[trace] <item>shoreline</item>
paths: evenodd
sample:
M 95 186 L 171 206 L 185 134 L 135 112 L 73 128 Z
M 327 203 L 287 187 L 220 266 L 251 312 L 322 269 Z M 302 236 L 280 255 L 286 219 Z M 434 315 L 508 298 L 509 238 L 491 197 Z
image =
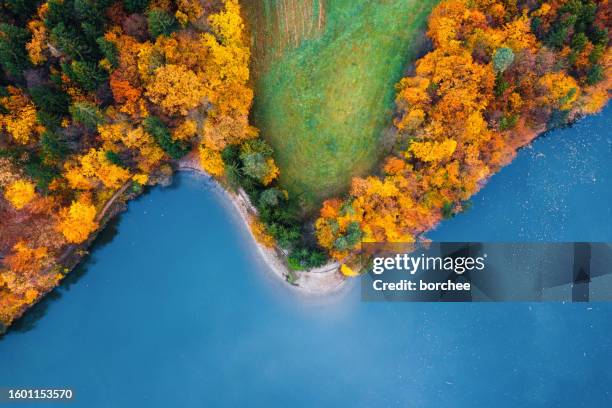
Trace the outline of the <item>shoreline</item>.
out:
M 228 199 L 237 213 L 243 226 L 247 231 L 255 246 L 259 257 L 273 276 L 284 283 L 284 286 L 306 295 L 315 296 L 320 296 L 338 293 L 346 286 L 347 280 L 340 272 L 340 264 L 336 262 L 330 262 L 320 267 L 304 271 L 294 271 L 289 269 L 284 261 L 284 254 L 279 247 L 268 248 L 256 241 L 249 224 L 250 217 L 257 215 L 257 211 L 244 191 L 240 189 L 237 194 L 227 190 L 216 180 L 201 168 L 193 152 L 181 159 L 177 163 L 177 172 L 191 172 L 205 178 L 223 191 L 223 195 Z M 293 284 L 289 282 L 288 278 L 292 273 L 296 278 Z
M 257 211 L 243 190 L 236 193 L 227 190 L 216 180 L 202 169 L 193 152 L 176 162 L 176 172 L 192 172 L 218 188 L 236 211 L 242 225 L 246 229 L 255 248 L 260 261 L 264 263 L 269 274 L 274 279 L 281 282 L 283 286 L 297 293 L 307 296 L 324 296 L 337 294 L 345 288 L 348 279 L 340 273 L 340 264 L 336 262 L 331 262 L 321 267 L 305 271 L 294 271 L 289 269 L 284 261 L 284 254 L 278 247 L 268 248 L 257 242 L 250 228 L 249 218 L 257 215 Z M 130 198 L 134 197 L 133 193 L 128 193 L 127 188 L 132 184 L 126 183 L 109 199 L 96 217 L 99 227 L 86 241 L 80 244 L 69 244 L 54 262 L 44 269 L 44 273 L 50 273 L 55 270 L 60 271 L 65 278 L 89 253 L 90 247 L 97 237 L 105 228 L 108 222 L 126 209 Z M 39 293 L 36 300 L 20 308 L 13 316 L 7 326 L 0 320 L 0 337 L 34 305 L 43 299 L 60 284 L 59 283 Z M 289 282 L 288 278 L 291 274 L 295 276 L 294 284 Z

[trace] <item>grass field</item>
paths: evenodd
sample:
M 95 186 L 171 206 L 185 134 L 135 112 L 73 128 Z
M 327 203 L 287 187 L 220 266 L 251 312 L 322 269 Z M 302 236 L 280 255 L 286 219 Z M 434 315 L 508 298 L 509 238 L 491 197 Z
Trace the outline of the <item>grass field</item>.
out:
M 413 61 L 415 50 L 422 43 L 426 19 L 436 0 L 249 0 L 244 3 L 247 18 L 253 38 L 254 73 L 256 96 L 252 120 L 275 149 L 275 156 L 281 170 L 281 183 L 292 195 L 301 197 L 306 213 L 316 208 L 323 199 L 347 190 L 352 176 L 370 172 L 381 154 L 381 137 L 391 121 L 395 83 L 401 78 L 404 68 Z

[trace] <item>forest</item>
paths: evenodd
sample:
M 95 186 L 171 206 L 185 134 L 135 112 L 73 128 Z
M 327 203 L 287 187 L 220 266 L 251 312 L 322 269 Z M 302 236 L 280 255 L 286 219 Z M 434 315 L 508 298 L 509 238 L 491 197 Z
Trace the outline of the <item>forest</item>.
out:
M 330 258 L 341 262 L 344 275 L 357 275 L 364 267 L 359 262 L 362 242 L 415 242 L 440 222 L 468 208 L 470 198 L 501 168 L 511 162 L 518 150 L 546 130 L 569 124 L 584 115 L 596 113 L 608 102 L 612 79 L 612 53 L 609 48 L 611 19 L 608 0 L 446 0 L 439 3 L 429 17 L 427 34 L 432 46 L 397 84 L 392 128 L 393 144 L 386 157 L 370 176 L 352 178 L 348 195 L 324 200 L 314 221 L 305 218 L 304 203 L 278 180 L 284 168 L 275 162 L 276 153 L 268 141 L 285 135 L 263 135 L 249 122 L 254 96 L 251 77 L 251 43 L 238 0 L 2 0 L 0 4 L 0 279 L 0 331 L 53 288 L 87 252 L 87 248 L 104 225 L 129 200 L 154 185 L 166 182 L 184 157 L 196 157 L 203 169 L 231 191 L 244 191 L 257 211 L 249 227 L 261 245 L 278 248 L 290 269 L 305 270 L 325 264 Z
M 480 190 L 489 178 L 512 160 L 518 150 L 546 130 L 565 125 L 584 115 L 598 112 L 608 102 L 612 79 L 612 53 L 609 46 L 611 21 L 610 6 L 607 0 L 554 0 L 549 2 L 512 0 L 448 0 L 440 3 L 430 15 L 427 35 L 432 43 L 432 50 L 417 61 L 414 73 L 403 78 L 397 85 L 395 128 L 397 137 L 393 151 L 384 161 L 377 175 L 353 178 L 348 197 L 325 200 L 316 223 L 317 242 L 343 264 L 342 271 L 349 276 L 358 273 L 361 268 L 358 255 L 362 242 L 414 242 L 444 219 L 463 211 L 469 204 L 470 197 Z
M 279 171 L 272 158 L 272 150 L 247 121 L 254 94 L 249 84 L 250 50 L 237 0 L 195 2 L 180 0 L 3 0 L 0 8 L 0 202 L 0 324 L 5 326 L 60 282 L 112 214 L 115 206 L 141 193 L 146 188 L 169 178 L 178 160 L 191 152 L 199 157 L 202 167 L 211 175 L 227 181 L 229 188 L 245 184 L 263 207 L 285 200 L 285 195 L 273 185 Z M 279 224 L 276 235 L 295 242 L 295 234 Z M 261 240 L 272 239 L 260 226 Z

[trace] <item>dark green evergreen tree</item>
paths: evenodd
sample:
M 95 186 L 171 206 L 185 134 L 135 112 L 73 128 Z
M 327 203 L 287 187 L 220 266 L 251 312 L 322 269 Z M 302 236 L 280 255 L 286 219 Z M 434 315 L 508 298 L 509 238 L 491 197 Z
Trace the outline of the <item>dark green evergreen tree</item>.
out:
M 160 118 L 154 116 L 150 116 L 143 122 L 145 131 L 151 135 L 165 152 L 173 159 L 179 159 L 188 153 L 188 147 L 186 144 L 175 141 L 172 139 L 170 131 Z
M 70 108 L 70 113 L 72 117 L 75 122 L 83 124 L 87 129 L 91 130 L 95 130 L 99 124 L 103 122 L 104 118 L 102 114 L 98 108 L 94 105 L 88 102 L 75 102 Z
M 89 61 L 72 61 L 71 65 L 65 64 L 62 65 L 63 70 L 68 76 L 71 79 L 81 86 L 85 90 L 89 92 L 95 92 L 102 84 L 108 80 L 108 73 L 97 64 L 97 63 Z
M 10 24 L 0 23 L 0 64 L 5 71 L 16 78 L 23 78 L 23 71 L 31 67 L 31 65 L 25 47 L 30 38 L 30 34 L 28 30 Z
M 124 7 L 127 12 L 132 13 L 141 13 L 145 10 L 148 5 L 149 1 L 147 0 L 123 0 Z
M 157 38 L 160 35 L 164 35 L 168 36 L 179 29 L 179 25 L 178 22 L 174 16 L 160 9 L 153 9 L 147 13 L 148 29 L 150 34 L 153 38 Z

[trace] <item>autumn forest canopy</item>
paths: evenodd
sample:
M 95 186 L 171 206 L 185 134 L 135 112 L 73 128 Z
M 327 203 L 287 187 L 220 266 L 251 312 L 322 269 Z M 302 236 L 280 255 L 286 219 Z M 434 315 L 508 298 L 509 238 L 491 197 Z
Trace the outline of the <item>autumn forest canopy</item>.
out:
M 352 178 L 348 194 L 321 202 L 311 199 L 307 205 L 319 208 L 314 219 L 304 219 L 304 199 L 287 187 L 285 173 L 299 175 L 310 166 L 323 168 L 327 163 L 290 163 L 305 145 L 291 145 L 286 121 L 277 126 L 262 126 L 263 135 L 249 122 L 254 95 L 251 74 L 251 42 L 238 0 L 0 0 L 0 325 L 6 326 L 59 282 L 85 253 L 88 244 L 127 200 L 141 194 L 145 188 L 168 180 L 181 160 L 194 161 L 232 192 L 245 192 L 256 211 L 249 227 L 259 242 L 282 253 L 289 269 L 310 269 L 333 259 L 342 262 L 344 274 L 358 273 L 360 245 L 365 241 L 414 242 L 441 221 L 464 210 L 470 198 L 524 146 L 541 133 L 602 109 L 609 99 L 612 77 L 612 54 L 609 47 L 611 20 L 609 0 L 501 0 L 444 0 L 429 15 L 427 34 L 431 48 L 396 85 L 394 111 L 388 114 L 391 139 L 384 159 L 369 176 Z M 339 145 L 349 164 L 354 147 L 378 148 L 357 139 L 348 123 L 366 123 L 374 140 L 383 129 L 378 116 L 369 121 L 358 121 L 362 106 L 333 107 L 333 112 L 344 111 L 339 128 L 303 122 L 305 130 L 324 129 L 310 139 L 311 158 L 321 149 L 327 161 L 337 158 Z M 344 105 L 374 94 L 379 101 L 386 97 L 370 86 L 362 96 L 346 74 L 357 68 L 363 81 L 393 78 L 393 71 L 370 76 L 368 65 L 354 61 L 335 84 Z M 327 118 L 311 92 L 304 87 L 304 104 L 292 104 L 281 88 L 282 113 L 309 106 L 308 118 Z M 318 1 L 308 33 L 324 32 L 323 2 Z M 386 43 L 384 52 L 393 52 L 393 68 L 410 63 L 397 59 L 410 48 Z M 365 164 L 379 153 L 359 151 Z M 329 170 L 350 178 L 345 165 Z M 321 183 L 327 167 L 307 182 Z M 408 43 L 411 36 L 385 36 Z M 327 188 L 313 194 L 314 198 L 330 193 Z M 314 137 L 324 133 L 325 144 Z M 335 71 L 325 66 L 326 76 Z
M 543 2 L 539 1 L 449 0 L 440 3 L 431 13 L 427 35 L 432 40 L 433 50 L 417 61 L 415 73 L 402 79 L 397 86 L 395 127 L 397 136 L 393 153 L 385 159 L 379 175 L 353 179 L 349 196 L 343 199 L 331 199 L 324 203 L 316 224 L 318 242 L 336 258 L 359 268 L 356 255 L 362 242 L 413 242 L 441 221 L 463 210 L 470 197 L 482 187 L 488 178 L 512 160 L 518 148 L 528 143 L 543 131 L 568 123 L 581 115 L 597 112 L 608 102 L 612 77 L 612 54 L 609 47 L 611 19 L 608 1 L 576 0 Z
M 250 56 L 239 6 L 235 0 L 201 2 L 156 0 L 50 0 L 46 2 L 27 0 L 10 0 L 1 2 L 0 47 L 0 219 L 1 224 L 0 253 L 4 267 L 0 269 L 0 321 L 7 322 L 56 284 L 67 270 L 64 266 L 103 225 L 114 203 L 139 194 L 145 185 L 152 185 L 169 176 L 176 161 L 192 151 L 199 157 L 204 169 L 214 176 L 222 176 L 226 170 L 222 151 L 236 174 L 263 190 L 278 176 L 278 170 L 271 157 L 271 150 L 247 121 L 253 93 L 248 85 Z M 267 193 L 268 200 L 280 199 L 276 193 Z

